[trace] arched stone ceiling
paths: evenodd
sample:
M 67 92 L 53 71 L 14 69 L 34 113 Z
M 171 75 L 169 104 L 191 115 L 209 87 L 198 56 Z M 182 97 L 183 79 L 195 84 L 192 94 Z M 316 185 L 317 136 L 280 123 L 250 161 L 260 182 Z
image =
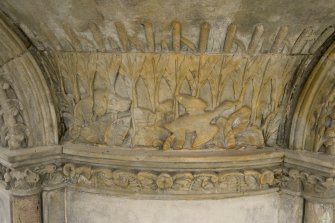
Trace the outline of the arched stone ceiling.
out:
M 317 61 L 334 32 L 335 16 L 335 2 L 327 0 L 317 1 L 222 1 L 155 1 L 151 0 L 107 1 L 102 0 L 88 1 L 5 0 L 0 2 L 1 11 L 24 33 L 32 45 L 30 49 L 43 72 L 53 97 L 60 120 L 59 127 L 63 139 L 81 143 L 131 147 L 140 146 L 164 149 L 199 148 L 206 147 L 239 148 L 245 145 L 264 146 L 288 145 L 289 132 L 296 102 L 311 69 L 304 69 Z M 205 118 L 210 114 L 216 114 L 221 108 L 227 112 Z M 189 122 L 188 129 L 175 125 Z M 198 121 L 206 119 L 205 126 Z
M 234 23 L 236 27 L 232 27 L 228 32 L 236 34 L 239 44 L 247 48 L 256 26 L 262 41 L 260 52 L 264 53 L 277 51 L 273 47 L 273 42 L 279 30 L 286 46 L 291 49 L 300 35 L 304 49 L 294 48 L 293 53 L 306 53 L 315 51 L 325 37 L 311 49 L 310 48 L 314 42 L 327 27 L 335 23 L 334 2 L 329 0 L 312 1 L 301 0 L 293 1 L 287 0 L 283 1 L 269 0 L 271 1 L 227 0 L 222 1 L 212 0 L 181 1 L 177 0 L 166 1 L 144 0 L 109 1 L 101 0 L 65 0 L 61 1 L 45 0 L 20 0 L 16 1 L 4 0 L 0 2 L 0 9 L 15 21 L 38 49 L 59 49 L 67 51 L 113 51 L 120 50 L 121 46 L 115 27 L 115 22 L 121 22 L 131 37 L 132 47 L 139 51 L 144 50 L 145 33 L 143 27 L 146 21 L 151 21 L 155 34 L 156 50 L 161 48 L 161 41 L 165 41 L 169 48 L 171 40 L 167 37 L 170 33 L 172 20 L 179 20 L 182 24 L 182 36 L 197 46 L 200 24 L 205 21 L 211 26 L 207 51 L 218 52 L 223 49 L 224 41 L 229 24 Z

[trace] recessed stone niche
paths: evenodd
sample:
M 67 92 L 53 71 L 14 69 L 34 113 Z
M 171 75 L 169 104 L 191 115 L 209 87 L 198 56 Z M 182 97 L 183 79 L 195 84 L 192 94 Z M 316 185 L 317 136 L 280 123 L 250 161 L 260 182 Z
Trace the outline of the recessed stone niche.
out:
M 246 0 L 236 1 L 135 1 L 66 1 L 4 0 L 0 5 L 0 222 L 50 223 L 117 222 L 234 222 L 313 223 L 334 221 L 335 173 L 335 115 L 335 63 L 334 2 L 326 0 L 310 3 L 300 0 L 293 2 L 285 1 L 251 2 Z

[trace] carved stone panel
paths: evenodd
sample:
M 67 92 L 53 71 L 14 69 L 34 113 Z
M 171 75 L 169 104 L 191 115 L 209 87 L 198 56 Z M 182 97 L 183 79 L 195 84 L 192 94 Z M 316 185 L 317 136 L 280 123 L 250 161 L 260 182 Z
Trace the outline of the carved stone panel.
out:
M 169 53 L 159 54 L 145 53 L 104 54 L 98 53 L 55 53 L 45 56 L 46 66 L 54 71 L 53 75 L 60 84 L 57 90 L 60 102 L 60 106 L 65 126 L 65 135 L 64 139 L 82 143 L 112 145 L 128 147 L 150 147 L 166 150 L 170 149 L 239 148 L 248 145 L 259 147 L 266 145 L 272 146 L 276 144 L 277 132 L 284 113 L 281 106 L 281 100 L 286 86 L 302 56 L 267 55 L 251 56 L 212 54 L 214 55 Z

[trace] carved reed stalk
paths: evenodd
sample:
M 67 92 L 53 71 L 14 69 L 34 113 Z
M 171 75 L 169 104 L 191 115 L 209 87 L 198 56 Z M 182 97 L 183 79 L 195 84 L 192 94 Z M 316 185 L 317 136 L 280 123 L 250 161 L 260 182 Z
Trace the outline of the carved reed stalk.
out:
M 305 46 L 306 42 L 307 44 L 308 39 L 312 33 L 312 31 L 313 31 L 311 27 L 307 27 L 309 28 L 305 28 L 299 36 L 295 43 L 294 44 L 291 51 L 292 54 L 296 54 L 301 53 L 301 52 Z
M 228 27 L 226 36 L 223 50 L 225 54 L 226 53 L 230 53 L 230 52 L 232 48 L 236 32 L 236 25 L 234 24 L 230 24 Z
M 277 34 L 274 42 L 271 48 L 271 53 L 281 53 L 279 52 L 284 41 L 288 33 L 288 27 L 286 26 L 281 26 Z
M 75 50 L 77 51 L 81 49 L 81 43 L 77 35 L 74 31 L 69 24 L 65 23 L 64 22 L 63 27 L 64 31 L 69 38 L 71 44 L 74 49 Z
M 319 48 L 327 39 L 335 30 L 335 27 L 333 26 L 329 26 L 329 27 L 325 29 L 313 44 L 309 50 L 309 53 L 313 53 L 312 54 L 316 52 Z
M 173 50 L 177 52 L 180 51 L 181 33 L 181 23 L 178 21 L 174 21 L 172 25 L 172 32 L 173 40 L 172 38 L 173 42 L 172 40 L 173 47 Z
M 121 44 L 122 50 L 123 52 L 127 52 L 128 50 L 128 36 L 125 28 L 123 24 L 124 23 L 119 22 L 115 22 L 115 25 L 114 23 L 119 39 L 119 40 Z
M 147 44 L 147 48 L 149 52 L 154 52 L 155 50 L 155 42 L 154 35 L 153 26 L 151 22 L 146 21 L 142 24 L 144 27 L 145 33 Z
M 257 48 L 261 40 L 262 35 L 264 31 L 264 29 L 263 25 L 257 25 L 254 30 L 251 40 L 248 47 L 248 54 L 249 52 L 251 54 L 256 53 Z
M 269 58 L 266 62 L 265 68 L 263 70 L 261 74 L 261 78 L 260 83 L 257 87 L 256 90 L 254 86 L 253 91 L 252 108 L 253 113 L 252 111 L 251 120 L 254 122 L 252 123 L 256 123 L 256 120 L 260 118 L 257 111 L 259 110 L 260 104 L 261 102 L 260 97 L 262 92 L 262 88 L 264 85 L 265 80 L 265 76 L 267 72 L 270 63 L 270 59 Z
M 99 50 L 103 51 L 107 50 L 105 48 L 105 44 L 103 36 L 99 28 L 96 24 L 91 22 L 90 24 L 89 22 L 89 28 L 97 45 L 98 45 Z
M 200 53 L 205 53 L 207 49 L 208 40 L 210 29 L 210 24 L 206 22 L 204 22 L 201 26 L 201 28 L 199 40 L 199 49 Z

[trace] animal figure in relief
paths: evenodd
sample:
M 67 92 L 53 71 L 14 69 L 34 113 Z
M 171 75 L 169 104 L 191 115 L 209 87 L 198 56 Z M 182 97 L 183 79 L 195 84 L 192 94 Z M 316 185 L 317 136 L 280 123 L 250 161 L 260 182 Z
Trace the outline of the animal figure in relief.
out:
M 228 101 L 224 102 L 213 111 L 206 111 L 207 103 L 203 100 L 192 96 L 184 95 L 177 95 L 176 100 L 185 107 L 187 114 L 178 118 L 171 122 L 163 125 L 163 127 L 170 131 L 172 133 L 165 141 L 163 145 L 163 150 L 167 150 L 171 148 L 174 142 L 176 149 L 182 149 L 184 146 L 187 133 L 191 132 L 195 132 L 196 135 L 192 143 L 191 148 L 194 149 L 198 148 L 208 142 L 215 137 L 219 130 L 219 127 L 211 123 L 213 119 L 221 115 L 223 117 L 227 117 L 233 113 L 236 109 L 236 106 L 240 105 L 240 101 Z

